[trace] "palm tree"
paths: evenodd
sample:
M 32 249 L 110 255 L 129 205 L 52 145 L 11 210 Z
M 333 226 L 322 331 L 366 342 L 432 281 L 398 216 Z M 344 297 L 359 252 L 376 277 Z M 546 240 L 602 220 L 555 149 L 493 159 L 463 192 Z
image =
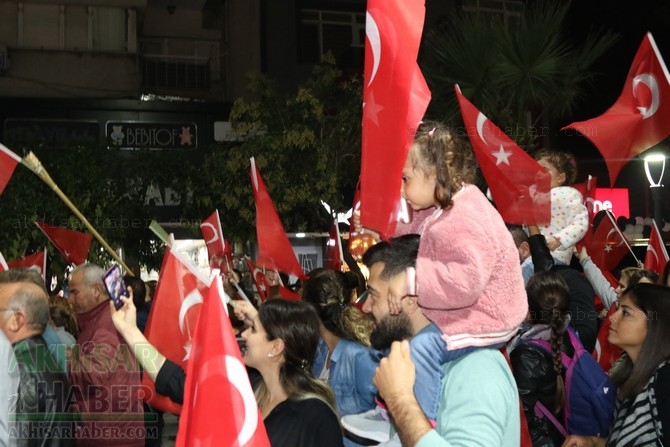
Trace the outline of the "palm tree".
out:
M 566 18 L 570 2 L 547 1 L 534 3 L 517 23 L 505 24 L 501 17 L 481 14 L 459 13 L 447 19 L 426 35 L 420 58 L 420 64 L 433 94 L 430 113 L 456 125 L 460 122 L 460 113 L 453 89 L 454 84 L 459 84 L 465 96 L 521 146 L 530 149 L 538 144 L 536 126 L 570 113 L 585 94 L 588 83 L 596 74 L 590 67 L 618 39 L 614 33 L 591 30 L 583 41 L 575 45 L 566 34 Z

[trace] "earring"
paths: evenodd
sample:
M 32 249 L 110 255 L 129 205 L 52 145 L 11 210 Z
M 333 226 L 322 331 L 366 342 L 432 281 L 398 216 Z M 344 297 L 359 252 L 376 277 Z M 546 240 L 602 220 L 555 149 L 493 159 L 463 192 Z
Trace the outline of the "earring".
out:
M 274 357 L 272 353 L 269 353 L 268 352 L 267 357 L 270 358 Z

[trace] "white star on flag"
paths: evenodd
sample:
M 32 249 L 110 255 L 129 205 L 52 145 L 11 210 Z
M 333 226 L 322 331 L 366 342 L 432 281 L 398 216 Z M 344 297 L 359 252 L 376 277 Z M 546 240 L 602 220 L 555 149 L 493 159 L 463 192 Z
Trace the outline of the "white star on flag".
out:
M 612 249 L 611 245 L 607 244 L 604 249 L 607 252 L 611 252 L 612 250 Z
M 496 159 L 496 166 L 497 166 L 503 163 L 508 165 L 510 167 L 509 158 L 512 154 L 512 152 L 508 152 L 504 150 L 503 145 L 501 144 L 498 152 L 493 152 L 492 154 Z

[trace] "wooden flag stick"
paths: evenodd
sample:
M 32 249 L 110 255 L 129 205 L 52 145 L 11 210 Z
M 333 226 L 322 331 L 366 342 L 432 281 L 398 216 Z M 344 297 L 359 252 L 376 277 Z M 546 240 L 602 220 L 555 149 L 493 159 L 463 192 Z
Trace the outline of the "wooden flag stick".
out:
M 88 229 L 91 233 L 120 265 L 124 268 L 127 274 L 134 276 L 132 272 L 119 256 L 90 223 L 87 219 L 76 207 L 62 191 L 50 176 L 34 153 L 31 151 L 28 155 L 21 159 L 21 163 L 42 179 L 61 199 Z

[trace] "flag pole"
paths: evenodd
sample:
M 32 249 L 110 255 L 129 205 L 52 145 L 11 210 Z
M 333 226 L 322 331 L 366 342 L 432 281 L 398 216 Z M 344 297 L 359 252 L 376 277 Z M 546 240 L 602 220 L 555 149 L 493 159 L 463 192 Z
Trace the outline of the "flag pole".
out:
M 81 221 L 91 233 L 120 265 L 124 268 L 127 274 L 134 276 L 133 272 L 123 261 L 119 256 L 90 223 L 87 219 L 76 207 L 62 191 L 50 176 L 39 160 L 31 150 L 27 156 L 21 159 L 21 163 L 42 179 L 61 199 Z
M 626 245 L 636 262 L 636 265 L 640 266 L 640 261 L 636 256 L 633 250 L 624 234 L 622 233 L 613 217 L 612 213 L 608 210 L 606 210 L 606 214 L 608 217 L 611 223 L 618 233 L 622 240 Z

